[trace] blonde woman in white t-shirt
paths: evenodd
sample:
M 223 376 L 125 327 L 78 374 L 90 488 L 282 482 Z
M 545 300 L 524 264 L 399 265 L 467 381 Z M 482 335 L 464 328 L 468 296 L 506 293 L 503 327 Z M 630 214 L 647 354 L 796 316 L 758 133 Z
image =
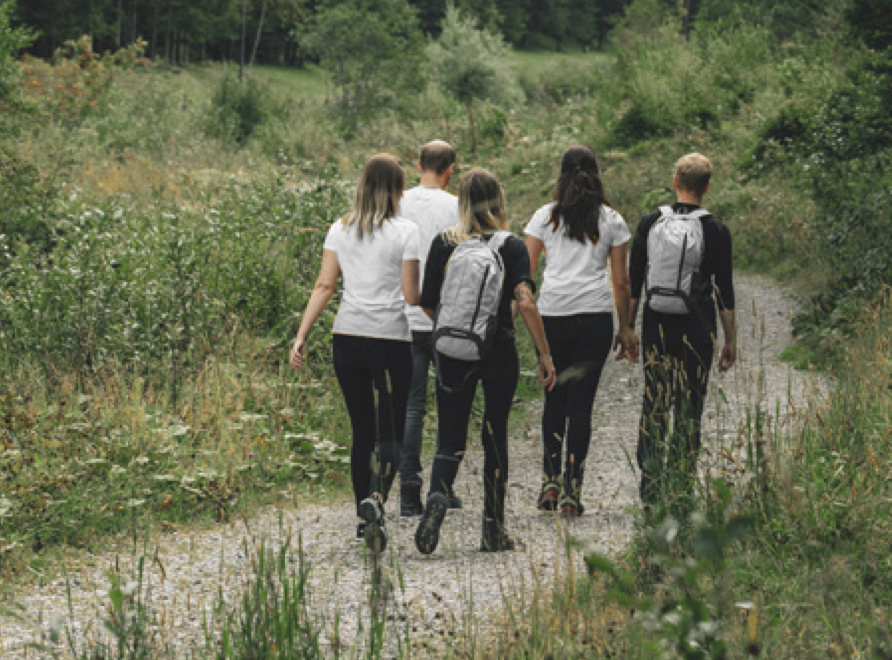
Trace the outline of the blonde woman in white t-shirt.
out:
M 335 371 L 346 402 L 352 429 L 351 474 L 358 517 L 357 539 L 364 539 L 371 549 L 380 552 L 386 545 L 383 506 L 395 476 L 406 418 L 406 405 L 412 372 L 411 337 L 404 304 L 417 305 L 419 300 L 419 234 L 415 224 L 396 217 L 405 182 L 405 173 L 397 160 L 388 154 L 375 155 L 366 165 L 358 185 L 353 210 L 332 225 L 325 240 L 319 276 L 306 308 L 290 356 L 291 366 L 299 370 L 305 361 L 308 333 L 335 292 L 340 274 L 344 274 L 341 302 L 332 330 L 332 349 Z
M 559 382 L 552 391 L 546 390 L 542 424 L 543 456 L 543 482 L 537 504 L 539 510 L 560 512 L 568 516 L 582 515 L 581 488 L 591 437 L 592 408 L 602 369 L 612 347 L 620 348 L 618 356 L 637 360 L 638 340 L 630 323 L 630 291 L 626 247 L 631 235 L 625 221 L 607 202 L 595 153 L 587 146 L 572 146 L 564 153 L 553 202 L 537 210 L 524 230 L 533 273 L 541 256 L 545 254 L 545 266 L 538 302 Z M 619 330 L 615 337 L 612 312 L 615 306 L 619 320 Z M 610 263 L 611 284 L 607 275 L 608 259 Z

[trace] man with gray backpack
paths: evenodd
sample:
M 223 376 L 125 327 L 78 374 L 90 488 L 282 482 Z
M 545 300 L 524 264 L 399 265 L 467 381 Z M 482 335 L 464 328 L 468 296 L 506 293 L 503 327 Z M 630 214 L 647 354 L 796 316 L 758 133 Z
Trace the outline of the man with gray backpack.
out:
M 700 153 L 691 153 L 677 160 L 673 180 L 677 202 L 643 218 L 637 229 L 630 257 L 631 318 L 634 325 L 643 288 L 645 295 L 641 341 L 645 383 L 636 459 L 640 470 L 640 496 L 647 511 L 664 506 L 671 512 L 684 518 L 692 510 L 701 432 L 701 422 L 714 350 L 718 342 L 716 307 L 724 335 L 718 365 L 721 372 L 727 371 L 736 360 L 732 243 L 729 229 L 700 204 L 711 183 L 712 163 Z M 675 419 L 670 431 L 670 411 Z

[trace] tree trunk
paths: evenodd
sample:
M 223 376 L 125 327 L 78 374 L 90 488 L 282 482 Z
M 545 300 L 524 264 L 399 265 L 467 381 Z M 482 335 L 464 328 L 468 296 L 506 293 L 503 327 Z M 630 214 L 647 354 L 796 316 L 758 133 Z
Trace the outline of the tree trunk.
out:
M 249 64 L 249 67 L 253 67 L 256 57 L 260 40 L 262 35 L 262 31 L 267 7 L 267 0 L 263 0 L 256 36 Z
M 122 41 L 122 36 L 124 16 L 123 8 L 122 4 L 122 0 L 118 0 L 117 6 L 116 37 L 116 48 L 118 51 L 121 47 Z
M 156 60 L 158 53 L 157 43 L 158 35 L 158 6 L 156 1 L 153 5 L 152 31 L 151 34 L 151 57 Z

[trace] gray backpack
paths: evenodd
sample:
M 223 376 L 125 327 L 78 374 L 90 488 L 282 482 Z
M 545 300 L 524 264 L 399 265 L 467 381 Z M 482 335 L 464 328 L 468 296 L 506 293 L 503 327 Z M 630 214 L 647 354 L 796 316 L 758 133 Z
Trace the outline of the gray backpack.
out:
M 455 248 L 446 266 L 432 337 L 433 347 L 438 353 L 458 360 L 471 361 L 481 360 L 490 351 L 496 335 L 498 309 L 501 300 L 505 271 L 503 261 L 498 251 L 511 234 L 507 231 L 496 231 L 488 241 L 478 238 L 471 238 L 464 241 Z
M 702 262 L 704 250 L 703 228 L 700 219 L 710 214 L 706 209 L 698 209 L 688 214 L 677 213 L 669 206 L 661 206 L 660 210 L 662 215 L 654 224 L 649 232 L 647 245 L 648 259 L 646 282 L 646 301 L 652 310 L 663 313 L 676 314 L 685 314 L 692 311 L 690 296 Z

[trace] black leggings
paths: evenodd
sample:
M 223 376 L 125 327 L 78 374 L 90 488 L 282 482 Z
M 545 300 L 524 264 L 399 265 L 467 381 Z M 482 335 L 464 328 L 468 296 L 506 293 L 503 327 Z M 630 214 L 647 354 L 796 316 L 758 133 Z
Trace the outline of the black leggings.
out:
M 484 400 L 482 439 L 484 454 L 484 517 L 502 522 L 504 518 L 504 500 L 509 465 L 507 447 L 507 421 L 519 377 L 519 365 L 516 345 L 513 338 L 499 336 L 491 353 L 480 363 L 468 363 L 439 355 L 437 396 L 438 410 L 438 446 L 432 469 L 430 491 L 446 493 L 451 491 L 467 446 L 468 426 L 478 381 L 482 381 Z
M 564 473 L 567 483 L 577 490 L 582 481 L 585 463 L 591 440 L 591 421 L 593 405 L 602 370 L 613 343 L 613 320 L 611 313 L 589 313 L 558 317 L 542 317 L 559 382 L 552 391 L 545 391 L 545 402 L 542 420 L 543 460 L 543 477 L 560 483 L 562 472 L 562 455 L 565 442 L 567 447 Z
M 636 458 L 641 471 L 640 496 L 645 504 L 656 504 L 661 501 L 678 504 L 682 511 L 690 509 L 698 455 L 701 443 L 701 422 L 714 350 L 715 326 L 689 315 L 678 316 L 655 313 L 645 308 L 643 324 L 642 349 L 645 385 Z M 674 417 L 674 428 L 670 431 L 669 418 L 670 410 Z
M 405 425 L 407 400 L 412 371 L 411 342 L 334 334 L 332 338 L 333 358 L 336 375 L 344 396 L 352 427 L 351 474 L 356 504 L 373 492 L 379 492 L 386 499 L 395 476 Z M 377 445 L 378 452 L 377 466 L 373 464 L 373 453 Z

